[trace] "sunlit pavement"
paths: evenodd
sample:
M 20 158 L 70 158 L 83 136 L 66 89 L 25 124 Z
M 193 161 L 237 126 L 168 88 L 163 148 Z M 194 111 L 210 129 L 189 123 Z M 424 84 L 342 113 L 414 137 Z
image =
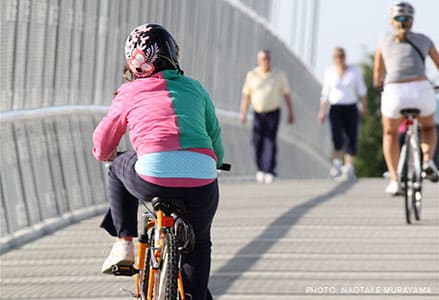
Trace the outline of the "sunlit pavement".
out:
M 328 180 L 310 180 L 278 181 L 271 185 L 259 185 L 255 183 L 221 183 L 221 199 L 213 230 L 213 257 L 210 288 L 217 300 L 275 299 L 439 299 L 439 184 L 425 183 L 422 221 L 412 225 L 405 224 L 403 198 L 390 198 L 383 192 L 387 181 L 380 179 L 362 179 L 356 182 L 336 182 Z M 1 299 L 130 299 L 129 295 L 119 289 L 134 290 L 133 279 L 99 274 L 100 266 L 111 248 L 112 239 L 98 227 L 101 217 L 95 217 L 70 226 L 1 256 Z

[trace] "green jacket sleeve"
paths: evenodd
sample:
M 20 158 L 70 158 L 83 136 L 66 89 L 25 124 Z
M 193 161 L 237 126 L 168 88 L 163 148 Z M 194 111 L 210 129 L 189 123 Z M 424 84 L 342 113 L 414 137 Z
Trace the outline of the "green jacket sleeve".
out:
M 217 164 L 217 168 L 223 164 L 224 148 L 222 141 L 221 133 L 221 129 L 215 112 L 215 108 L 212 101 L 206 91 L 206 110 L 205 112 L 206 116 L 205 121 L 206 119 L 206 129 L 208 134 L 211 139 L 213 147 L 213 151 L 214 151 L 218 159 Z

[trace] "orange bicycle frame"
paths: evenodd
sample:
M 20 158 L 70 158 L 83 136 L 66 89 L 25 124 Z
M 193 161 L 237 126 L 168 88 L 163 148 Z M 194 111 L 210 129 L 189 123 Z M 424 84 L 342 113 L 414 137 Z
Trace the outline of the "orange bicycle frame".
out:
M 174 221 L 173 217 L 168 216 L 164 216 L 163 211 L 159 210 L 156 213 L 156 220 L 148 222 L 148 229 L 151 226 L 156 226 L 156 230 L 154 238 L 156 243 L 154 244 L 158 246 L 153 254 L 157 262 L 160 264 L 161 256 L 161 252 L 164 246 L 164 242 L 165 234 L 163 230 L 164 227 L 171 227 L 174 225 Z M 138 269 L 144 271 L 140 274 L 145 274 L 145 254 L 148 249 L 148 245 L 145 243 L 138 243 L 138 261 L 137 265 Z M 149 267 L 148 285 L 147 294 L 146 296 L 148 300 L 152 300 L 152 294 L 155 280 L 154 279 L 159 271 L 151 265 Z M 177 282 L 178 289 L 181 299 L 184 300 L 185 296 L 182 277 L 180 270 L 178 273 Z M 139 297 L 140 295 L 141 283 L 141 279 L 137 273 L 136 276 L 136 296 Z

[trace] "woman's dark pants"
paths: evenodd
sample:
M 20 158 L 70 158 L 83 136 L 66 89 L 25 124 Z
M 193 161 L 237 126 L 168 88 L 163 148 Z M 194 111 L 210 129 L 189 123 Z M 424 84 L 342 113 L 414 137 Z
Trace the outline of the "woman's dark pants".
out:
M 332 138 L 333 143 L 335 151 L 341 151 L 344 145 L 346 147 L 345 152 L 355 157 L 357 150 L 357 141 L 359 118 L 358 109 L 356 104 L 351 105 L 331 105 L 329 112 L 329 119 L 331 128 Z M 346 143 L 344 137 L 346 136 L 347 140 Z

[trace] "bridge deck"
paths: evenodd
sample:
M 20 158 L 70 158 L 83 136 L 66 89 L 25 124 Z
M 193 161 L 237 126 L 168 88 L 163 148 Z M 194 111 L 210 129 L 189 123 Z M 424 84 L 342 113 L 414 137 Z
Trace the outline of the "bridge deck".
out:
M 210 286 L 215 298 L 220 300 L 273 299 L 371 299 L 402 299 L 439 299 L 439 185 L 425 183 L 423 219 L 420 223 L 410 226 L 405 224 L 402 198 L 388 198 L 383 192 L 386 181 L 379 179 L 363 179 L 353 184 L 332 182 L 327 180 L 279 181 L 272 185 L 258 185 L 251 183 L 221 183 L 221 202 L 215 221 L 213 235 L 214 240 L 212 273 Z M 133 289 L 132 279 L 101 275 L 99 269 L 110 248 L 112 239 L 97 227 L 101 217 L 96 217 L 70 226 L 1 256 L 1 299 L 129 299 L 119 288 Z

